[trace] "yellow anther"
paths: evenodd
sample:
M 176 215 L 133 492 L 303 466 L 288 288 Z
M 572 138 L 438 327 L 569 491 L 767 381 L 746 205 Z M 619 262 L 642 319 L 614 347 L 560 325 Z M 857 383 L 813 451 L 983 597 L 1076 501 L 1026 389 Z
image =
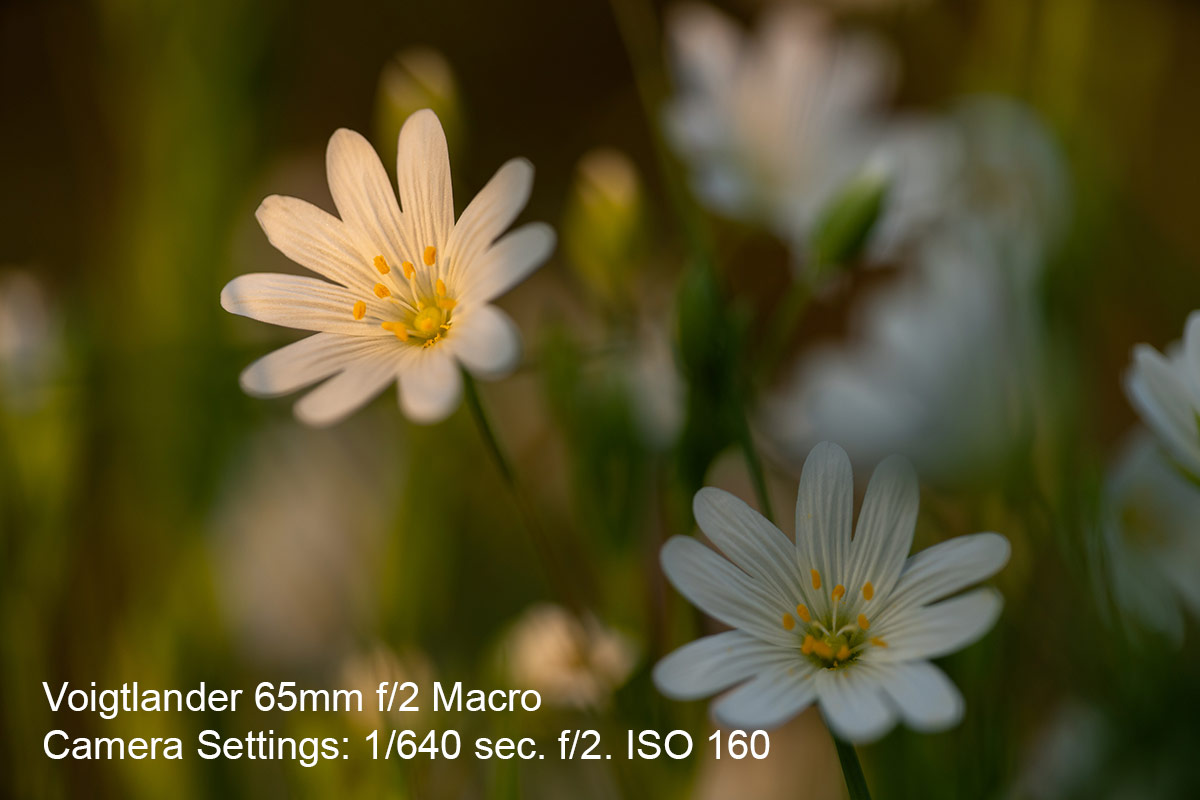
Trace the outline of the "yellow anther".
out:
M 352 309 L 352 313 L 355 320 L 361 320 L 365 315 L 366 309 L 366 305 L 364 301 L 359 300 L 354 303 Z
M 400 341 L 408 341 L 409 335 L 406 326 L 396 322 L 386 321 L 381 323 L 381 328 L 394 334 Z
M 840 661 L 844 661 L 849 658 L 851 653 L 850 649 L 847 644 L 842 644 L 836 654 L 836 660 Z
M 846 594 L 846 590 L 843 584 L 837 584 L 834 588 L 832 592 L 832 598 L 835 600 L 840 600 Z
M 860 613 L 857 617 L 857 623 L 859 628 L 865 631 L 869 629 L 870 623 L 866 616 Z
M 412 279 L 415 274 L 415 268 L 411 261 L 402 261 L 401 267 L 406 279 Z
M 451 310 L 456 307 L 457 301 L 451 298 L 445 297 L 438 298 L 436 305 L 439 308 L 446 311 Z
M 833 658 L 834 652 L 831 646 L 826 642 L 814 639 L 812 650 L 815 654 L 824 659 L 828 660 Z
M 385 259 L 382 255 L 378 255 L 373 259 L 373 264 L 380 274 L 385 275 L 390 272 L 390 267 Z
M 431 245 L 424 248 L 423 259 L 426 266 L 431 266 L 435 263 L 436 253 L 436 247 Z
M 812 635 L 806 635 L 801 646 L 801 654 L 808 655 L 812 653 L 816 642 Z
M 885 648 L 889 645 L 882 639 L 878 637 L 872 637 L 868 640 L 872 645 Z
M 445 297 L 447 293 L 447 289 L 445 284 L 442 279 L 437 279 L 435 284 L 435 288 L 436 294 L 440 297 Z
M 869 601 L 873 598 L 875 591 L 873 584 L 869 581 L 862 586 L 862 595 L 865 600 Z
M 390 293 L 389 289 L 384 285 L 380 283 L 376 283 L 373 288 L 374 294 L 381 299 L 389 297 Z
M 796 607 L 796 613 L 799 618 L 806 623 L 811 622 L 811 615 L 805 604 L 798 604 Z
M 794 618 L 789 613 L 784 613 L 782 616 L 782 625 L 784 629 L 790 631 L 794 629 L 796 623 Z
M 814 590 L 820 590 L 822 583 L 820 574 L 818 570 L 812 568 L 811 572 L 811 576 L 812 586 Z

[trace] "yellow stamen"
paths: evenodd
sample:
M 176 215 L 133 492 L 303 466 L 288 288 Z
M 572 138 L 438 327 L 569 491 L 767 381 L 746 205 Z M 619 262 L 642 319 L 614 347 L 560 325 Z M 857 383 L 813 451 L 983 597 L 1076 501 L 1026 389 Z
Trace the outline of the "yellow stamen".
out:
M 798 604 L 796 607 L 796 613 L 799 618 L 806 623 L 811 622 L 811 615 L 805 604 Z
M 832 659 L 834 655 L 834 651 L 830 645 L 824 641 L 814 640 L 812 650 L 820 657 L 827 660 Z
M 390 272 L 390 268 L 384 257 L 382 255 L 378 255 L 373 259 L 373 264 L 380 274 L 385 275 Z
M 457 301 L 451 298 L 445 297 L 437 298 L 436 306 L 441 309 L 447 311 L 451 310 L 456 307 Z
M 817 569 L 811 569 L 811 577 L 812 585 L 814 590 L 819 590 L 822 584 L 821 577 Z
M 832 596 L 834 600 L 839 600 L 845 595 L 846 591 L 844 585 L 839 584 L 834 587 L 832 592 Z
M 415 274 L 415 268 L 411 261 L 402 261 L 401 267 L 406 279 L 412 279 Z
M 382 299 L 390 296 L 390 291 L 386 286 L 380 283 L 374 284 L 373 290 L 376 296 Z
M 844 643 L 839 649 L 836 654 L 836 659 L 840 661 L 844 661 L 848 659 L 851 652 L 849 647 Z
M 359 300 L 354 303 L 352 309 L 352 313 L 355 320 L 361 320 L 365 315 L 366 309 L 366 305 L 364 301 Z
M 423 259 L 426 266 L 431 266 L 435 263 L 436 253 L 436 247 L 431 245 L 424 248 Z
M 859 628 L 865 631 L 869 629 L 870 625 L 869 621 L 864 614 L 859 614 L 857 617 L 857 623 Z
M 806 635 L 801 646 L 801 654 L 808 655 L 812 653 L 816 642 L 812 635 Z
M 862 588 L 862 595 L 865 600 L 869 601 L 873 598 L 875 591 L 873 584 L 869 581 L 864 584 Z
M 870 637 L 869 642 L 873 645 L 885 648 L 889 645 L 882 639 L 878 637 Z
M 789 613 L 784 613 L 782 617 L 782 625 L 785 630 L 791 631 L 795 626 L 795 620 Z
M 408 341 L 409 335 L 406 326 L 396 322 L 386 321 L 381 323 L 381 328 L 391 332 L 401 341 Z
M 435 288 L 436 294 L 440 297 L 445 297 L 447 293 L 446 285 L 442 279 L 437 279 L 435 284 Z

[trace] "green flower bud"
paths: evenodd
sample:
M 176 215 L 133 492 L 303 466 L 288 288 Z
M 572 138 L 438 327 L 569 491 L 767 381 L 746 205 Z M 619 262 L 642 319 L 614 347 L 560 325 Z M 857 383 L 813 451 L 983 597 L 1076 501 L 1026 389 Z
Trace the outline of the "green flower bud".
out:
M 860 254 L 884 208 L 891 181 L 890 169 L 883 162 L 873 161 L 865 166 L 838 191 L 819 217 L 811 242 L 811 251 L 814 267 L 819 270 L 848 263 Z
M 633 163 L 621 152 L 610 149 L 597 149 L 586 154 L 578 164 L 563 223 L 563 244 L 572 268 L 585 288 L 605 303 L 620 305 L 629 300 L 630 287 L 636 285 L 635 273 L 644 265 L 645 238 L 644 215 L 645 204 L 641 182 Z
M 460 146 L 464 128 L 457 82 L 450 64 L 440 52 L 426 47 L 417 47 L 400 52 L 385 64 L 380 76 L 375 112 L 377 139 L 381 156 L 386 163 L 394 163 L 398 132 L 406 119 L 414 112 L 426 108 L 432 109 L 438 116 L 446 135 L 449 149 L 454 152 Z

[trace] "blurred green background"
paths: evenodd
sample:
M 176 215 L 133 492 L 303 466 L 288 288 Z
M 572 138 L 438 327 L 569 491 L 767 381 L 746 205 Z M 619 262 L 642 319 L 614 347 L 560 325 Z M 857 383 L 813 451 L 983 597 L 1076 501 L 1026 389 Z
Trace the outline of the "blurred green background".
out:
M 553 596 L 523 535 L 518 514 L 463 412 L 429 429 L 402 420 L 392 392 L 331 431 L 302 431 L 286 400 L 255 401 L 237 387 L 239 369 L 295 335 L 223 313 L 219 289 L 240 272 L 293 270 L 258 231 L 253 211 L 267 193 L 294 194 L 332 209 L 322 166 L 325 141 L 338 126 L 370 133 L 388 163 L 399 119 L 379 84 L 395 53 L 418 45 L 439 50 L 455 75 L 454 111 L 444 108 L 459 211 L 504 159 L 523 154 L 538 167 L 527 218 L 569 227 L 577 162 L 594 147 L 619 148 L 636 164 L 646 197 L 626 285 L 665 329 L 672 327 L 674 283 L 689 267 L 687 237 L 675 214 L 644 101 L 665 86 L 658 7 L 614 0 L 630 42 L 601 0 L 478 2 L 27 2 L 7 0 L 0 7 L 0 175 L 0 271 L 13 295 L 0 334 L 26 337 L 0 385 L 0 788 L 10 796 L 731 797 L 839 796 L 840 779 L 827 735 L 810 715 L 776 735 L 769 764 L 718 765 L 701 758 L 595 765 L 368 761 L 361 720 L 338 714 L 121 715 L 114 721 L 48 710 L 40 682 L 246 687 L 268 679 L 337 687 L 380 647 L 412 674 L 504 685 L 504 633 L 529 605 Z M 916 546 L 979 529 L 998 529 L 1014 541 L 1014 561 L 998 581 L 1009 602 L 996 633 L 945 663 L 968 699 L 961 728 L 933 736 L 899 730 L 862 752 L 876 798 L 1101 796 L 1115 786 L 1139 786 L 1147 797 L 1195 797 L 1200 789 L 1196 634 L 1178 651 L 1155 639 L 1134 639 L 1097 604 L 1088 567 L 1090 514 L 1106 462 L 1134 419 L 1119 382 L 1133 343 L 1167 344 L 1199 301 L 1200 5 L 1184 0 L 1016 0 L 864 2 L 836 5 L 845 23 L 874 29 L 894 45 L 904 68 L 896 105 L 938 111 L 965 93 L 1001 92 L 1034 107 L 1059 141 L 1072 179 L 1073 224 L 1036 297 L 1046 324 L 1051 424 L 1032 437 L 1023 463 L 986 487 L 928 491 Z M 618 330 L 567 241 L 537 276 L 502 300 L 525 334 L 527 363 L 514 378 L 483 388 L 497 426 L 575 581 L 599 617 L 635 642 L 636 670 L 601 710 L 422 719 L 420 724 L 475 735 L 550 735 L 565 727 L 598 728 L 616 743 L 626 728 L 689 729 L 700 743 L 708 734 L 704 703 L 668 703 L 652 689 L 649 666 L 706 624 L 662 582 L 655 555 L 667 533 L 687 532 L 686 499 L 699 481 L 725 484 L 749 501 L 754 495 L 728 440 L 663 448 L 638 436 L 636 414 L 594 351 Z M 40 752 L 44 732 L 61 727 L 73 735 L 181 735 L 186 746 L 206 726 L 234 736 L 265 727 L 291 735 L 350 736 L 352 758 L 307 769 L 289 762 L 52 762 Z M 767 316 L 788 276 L 787 253 L 766 235 L 738 233 L 739 269 L 720 262 L 748 319 Z M 1062 709 L 1086 708 L 1080 730 L 1105 730 L 1084 778 L 1061 791 L 1027 764 Z M 839 331 L 848 296 L 880 278 L 868 275 L 813 310 L 803 334 Z M 793 499 L 796 473 L 771 460 L 766 467 L 777 512 Z M 753 20 L 761 3 L 722 3 L 738 19 Z

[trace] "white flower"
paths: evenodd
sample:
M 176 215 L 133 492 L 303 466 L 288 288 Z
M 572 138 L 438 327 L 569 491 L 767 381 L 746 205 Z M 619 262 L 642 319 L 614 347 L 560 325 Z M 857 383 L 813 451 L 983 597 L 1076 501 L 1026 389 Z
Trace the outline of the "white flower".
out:
M 401 407 L 408 418 L 425 423 L 442 420 L 455 409 L 462 391 L 459 364 L 478 377 L 498 377 L 513 369 L 519 355 L 519 336 L 510 318 L 490 302 L 519 282 L 548 257 L 554 243 L 553 230 L 541 223 L 530 223 L 500 237 L 526 204 L 532 183 L 533 165 L 521 158 L 505 163 L 455 222 L 447 146 L 437 115 L 425 109 L 410 116 L 399 134 L 397 167 L 400 202 L 375 151 L 361 135 L 342 128 L 331 137 L 327 152 L 328 181 L 340 219 L 296 198 L 268 196 L 256 214 L 271 243 L 289 257 L 326 279 L 278 274 L 250 274 L 234 279 L 221 292 L 224 309 L 266 322 L 320 332 L 268 355 L 245 369 L 240 380 L 247 393 L 264 396 L 281 395 L 326 380 L 296 404 L 297 417 L 313 425 L 330 424 L 352 413 L 392 383 L 398 381 Z
M 629 638 L 606 627 L 591 617 L 581 619 L 565 609 L 555 605 L 541 604 L 531 608 L 522 615 L 507 634 L 504 649 L 511 681 L 517 687 L 538 690 L 548 704 L 579 709 L 600 708 L 607 704 L 612 692 L 621 686 L 629 676 L 636 662 L 636 650 Z
M 994 266 L 985 239 L 957 231 L 929 239 L 917 254 L 919 268 L 866 298 L 852 317 L 852 342 L 821 345 L 802 356 L 789 379 L 766 401 L 763 426 L 783 458 L 798 463 L 814 443 L 828 439 L 841 441 L 857 461 L 876 461 L 889 453 L 900 453 L 914 460 L 923 476 L 951 482 L 979 474 L 984 466 L 997 462 L 1012 439 L 1014 412 L 1022 410 L 1022 388 L 1028 385 L 1031 328 L 1023 317 L 1015 317 L 1004 277 Z
M 1179 642 L 1183 639 L 1184 625 L 1180 609 L 1181 602 L 1200 619 L 1200 539 L 1196 528 L 1200 515 L 1200 488 L 1178 473 L 1149 434 L 1141 430 L 1130 439 L 1107 480 L 1101 538 L 1107 572 L 1100 584 L 1108 586 L 1118 607 L 1141 623 Z
M 822 211 L 842 187 L 868 165 L 885 164 L 891 179 L 888 203 L 873 245 L 885 250 L 898 245 L 928 214 L 943 207 L 939 195 L 928 189 L 940 185 L 944 131 L 915 117 L 892 123 L 880 108 L 893 89 L 893 59 L 879 42 L 864 35 L 838 35 L 821 12 L 797 7 L 774 8 L 764 16 L 754 37 L 744 33 L 736 23 L 710 6 L 688 4 L 675 9 L 668 22 L 668 36 L 678 91 L 666 109 L 667 134 L 692 169 L 692 182 L 699 196 L 716 211 L 746 219 L 764 221 L 800 253 Z
M 963 699 L 955 686 L 929 659 L 953 652 L 980 638 L 995 622 L 1002 602 L 995 589 L 982 588 L 944 599 L 1000 570 L 1010 554 L 1007 539 L 991 532 L 951 539 L 908 559 L 920 497 L 915 476 L 905 460 L 893 456 L 879 465 L 868 487 L 852 540 L 853 477 L 848 457 L 838 446 L 823 442 L 811 452 L 802 474 L 797 501 L 795 543 L 736 497 L 710 487 L 700 491 L 694 505 L 698 524 L 725 557 L 689 537 L 674 537 L 664 546 L 661 558 L 667 577 L 692 603 L 734 630 L 702 638 L 670 654 L 654 668 L 654 681 L 665 694 L 678 699 L 696 699 L 736 686 L 716 701 L 711 709 L 720 724 L 745 729 L 776 727 L 815 702 L 835 735 L 852 742 L 871 741 L 889 730 L 899 718 L 918 730 L 939 730 L 957 724 L 963 713 Z
M 1183 342 L 1172 345 L 1164 356 L 1145 343 L 1134 348 L 1134 363 L 1126 375 L 1125 386 L 1127 396 L 1143 420 L 1182 467 L 1194 476 L 1200 476 L 1200 311 L 1193 311 L 1188 318 Z

